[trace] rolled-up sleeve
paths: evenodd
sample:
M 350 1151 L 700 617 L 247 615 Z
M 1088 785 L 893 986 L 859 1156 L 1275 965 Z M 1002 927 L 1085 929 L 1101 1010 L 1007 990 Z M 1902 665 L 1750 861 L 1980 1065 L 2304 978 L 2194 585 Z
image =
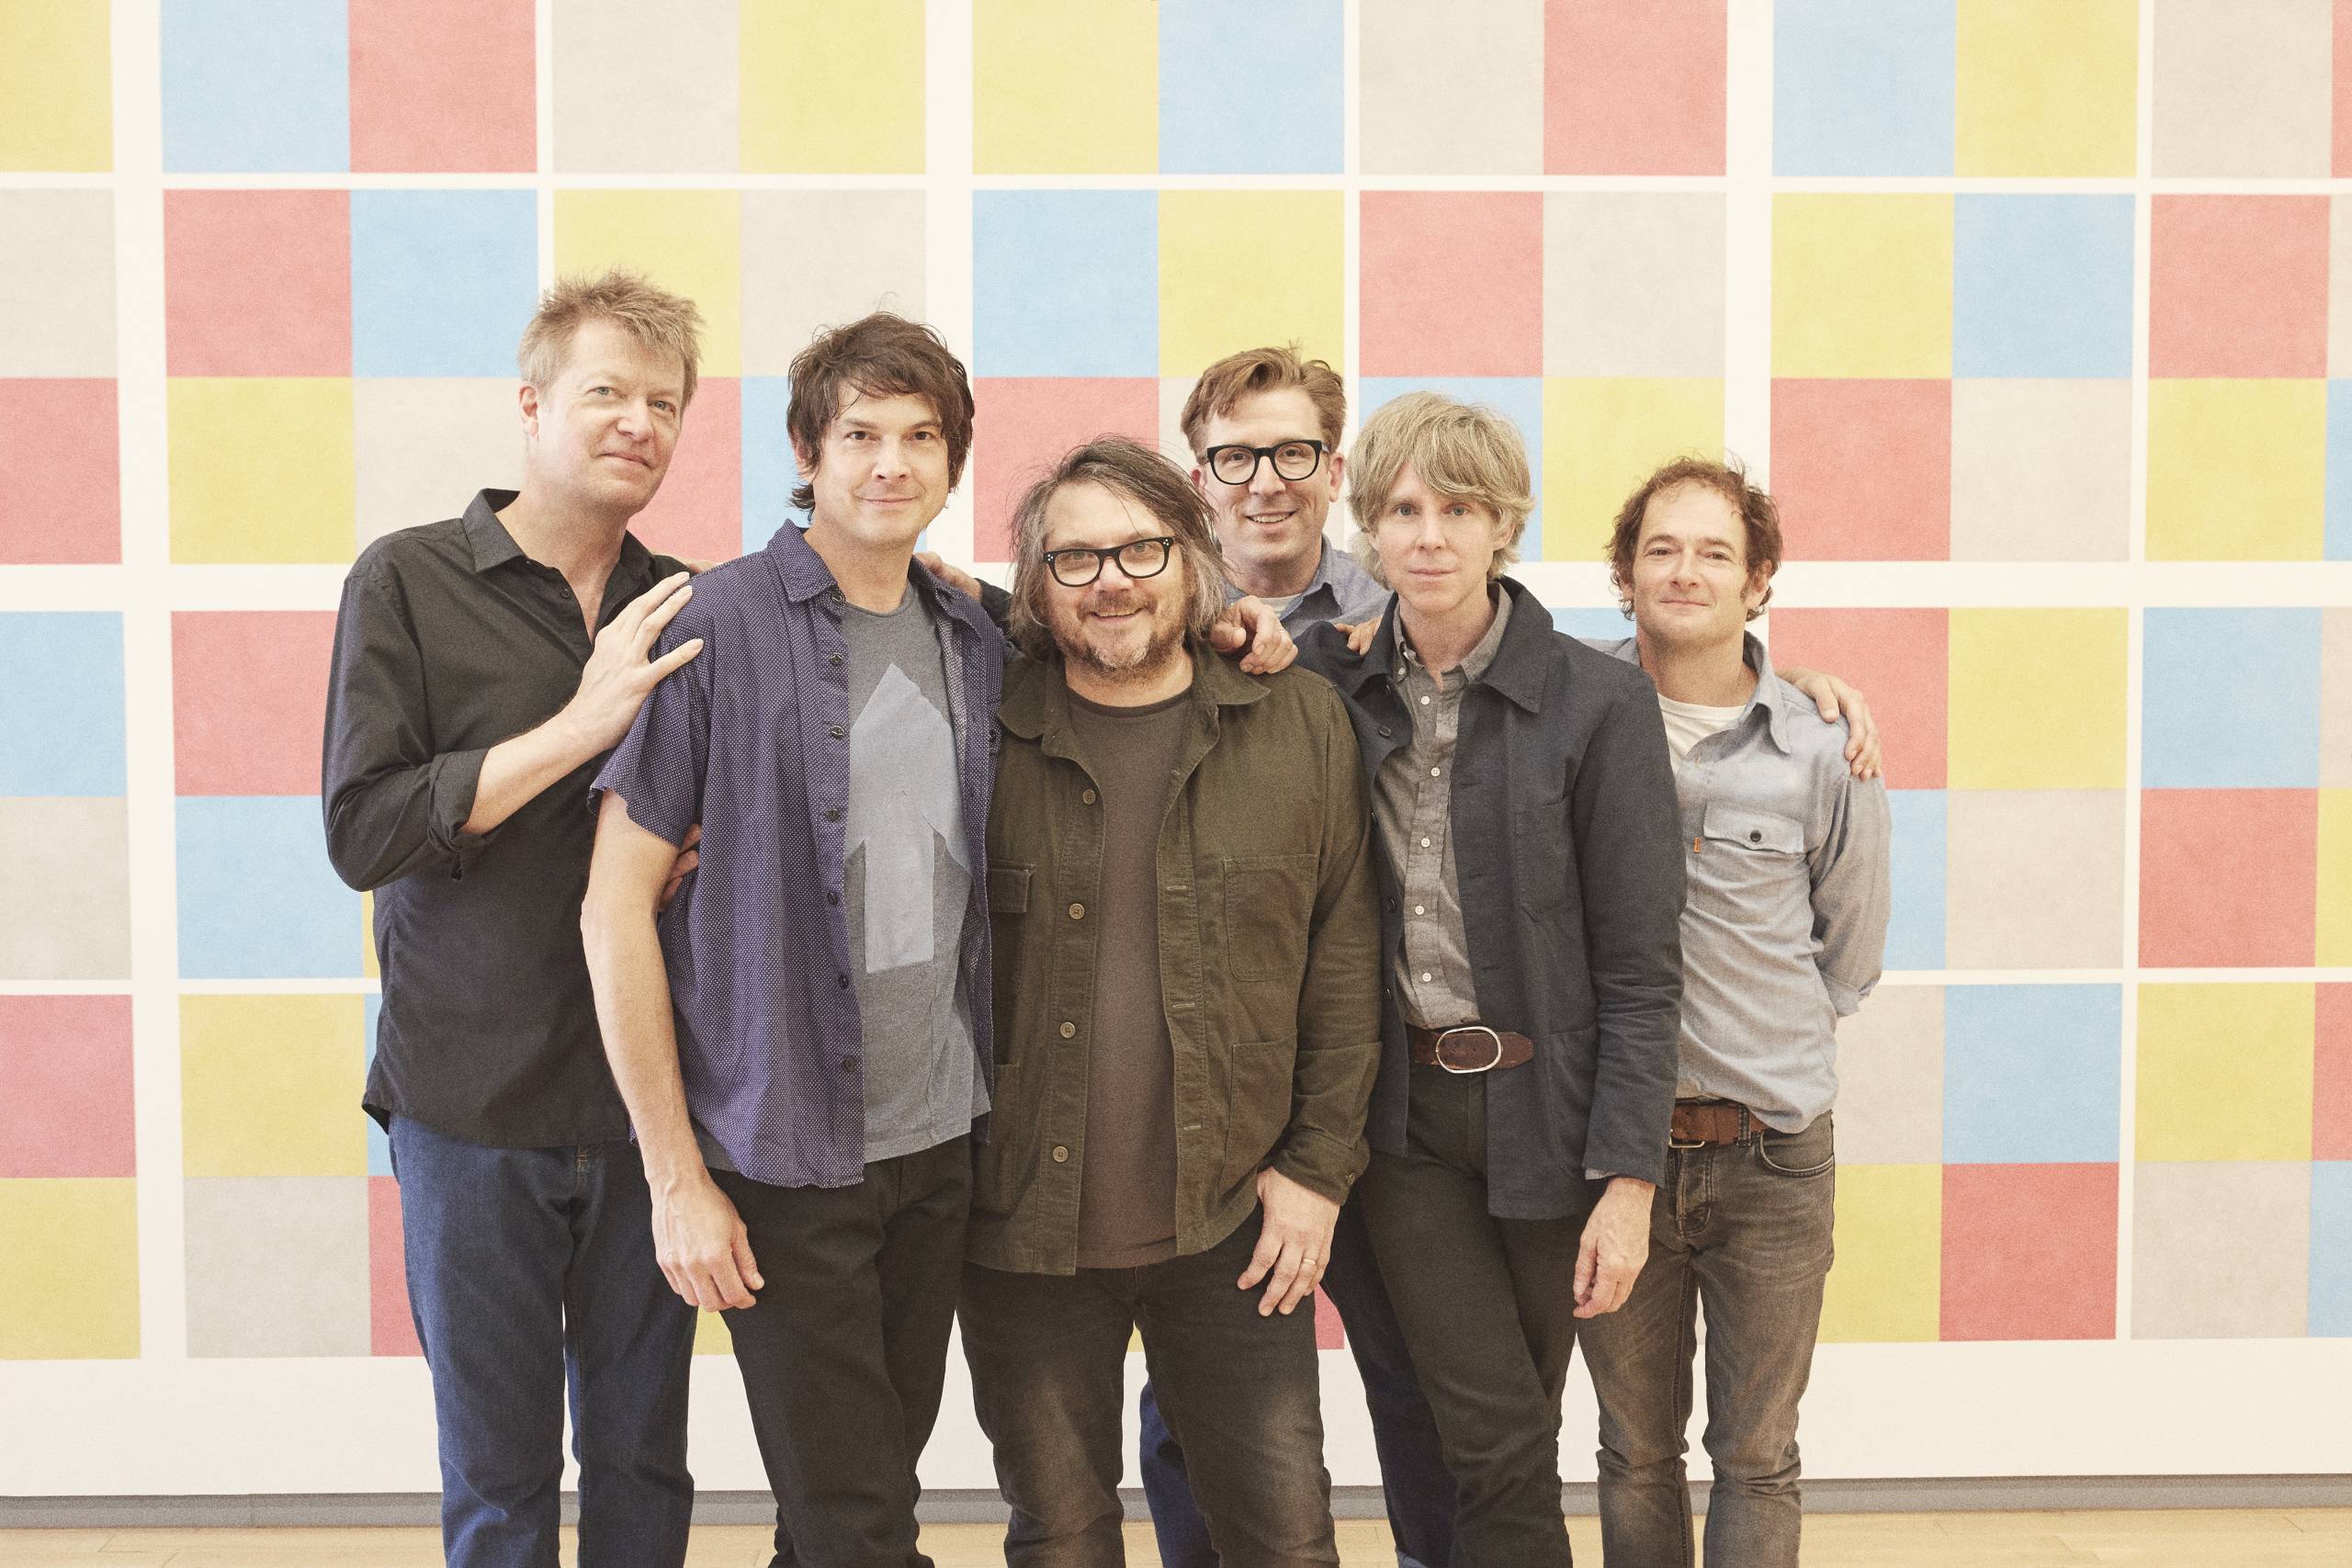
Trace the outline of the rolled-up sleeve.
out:
M 1880 780 L 1856 781 L 1840 767 L 1832 786 L 1826 830 L 1810 859 L 1816 965 L 1837 1015 L 1843 1017 L 1855 1013 L 1880 979 L 1891 906 L 1890 850 L 1891 822 L 1884 787 Z
M 433 753 L 422 653 L 413 626 L 377 562 L 363 559 L 346 578 L 336 623 L 325 716 L 321 793 L 330 861 L 346 885 L 366 891 L 426 870 L 461 874 L 467 858 L 492 837 L 460 830 L 472 811 L 486 747 Z
M 1569 794 L 1569 808 L 1586 919 L 1586 943 L 1596 1010 L 1597 1066 L 1584 1160 L 1588 1171 L 1660 1180 L 1677 1073 L 1682 968 L 1679 924 L 1686 893 L 1676 791 L 1659 710 L 1645 683 L 1613 699 L 1597 724 Z
M 713 674 L 721 655 L 709 621 L 689 607 L 666 628 L 652 656 L 659 659 L 691 638 L 703 638 L 704 651 L 656 684 L 640 707 L 629 731 L 598 773 L 587 800 L 593 811 L 606 790 L 620 795 L 632 821 L 674 846 L 683 843 L 690 829 L 701 820 L 704 782 L 707 766 Z

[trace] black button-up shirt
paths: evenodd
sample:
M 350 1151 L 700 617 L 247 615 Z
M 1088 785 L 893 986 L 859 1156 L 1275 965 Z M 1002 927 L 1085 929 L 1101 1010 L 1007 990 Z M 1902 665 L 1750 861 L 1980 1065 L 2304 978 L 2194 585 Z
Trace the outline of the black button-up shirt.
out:
M 464 834 L 486 751 L 552 717 L 572 696 L 594 645 L 563 575 L 525 555 L 495 514 L 514 494 L 483 491 L 461 518 L 390 534 L 363 552 L 346 579 L 337 620 L 326 716 L 322 790 L 330 859 L 353 887 L 376 890 L 374 925 L 383 989 L 376 1051 L 362 1102 L 380 1121 L 401 1115 L 486 1146 L 538 1147 L 624 1138 L 628 1121 L 604 1057 L 579 927 L 595 825 L 586 800 L 601 755 L 549 787 L 486 835 Z M 595 620 L 600 627 L 678 564 L 626 537 Z

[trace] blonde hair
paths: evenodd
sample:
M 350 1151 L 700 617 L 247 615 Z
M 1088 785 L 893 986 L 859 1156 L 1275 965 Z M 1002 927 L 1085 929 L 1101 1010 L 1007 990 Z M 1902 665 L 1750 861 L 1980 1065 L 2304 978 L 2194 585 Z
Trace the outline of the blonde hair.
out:
M 1359 532 L 1355 553 L 1379 582 L 1388 585 L 1373 542 L 1377 524 L 1404 469 L 1409 467 L 1422 483 L 1443 496 L 1484 504 L 1499 521 L 1503 537 L 1488 567 L 1489 579 L 1499 578 L 1518 558 L 1517 547 L 1535 503 L 1525 445 L 1514 424 L 1493 409 L 1428 391 L 1409 393 L 1384 406 L 1361 428 L 1349 458 L 1349 504 Z
M 1346 416 L 1345 387 L 1339 374 L 1322 359 L 1303 360 L 1295 345 L 1255 348 L 1230 355 L 1207 367 L 1190 392 L 1180 414 L 1180 427 L 1195 458 L 1204 456 L 1202 436 L 1208 419 L 1228 414 L 1243 397 L 1295 387 L 1304 391 L 1316 410 L 1324 441 L 1335 452 L 1339 447 Z
M 1204 637 L 1226 606 L 1226 581 L 1210 507 L 1183 472 L 1157 451 L 1125 436 L 1104 435 L 1071 450 L 1022 497 L 1013 518 L 1014 573 L 1009 624 L 1011 637 L 1023 653 L 1039 660 L 1058 656 L 1044 602 L 1052 577 L 1044 558 L 1046 513 L 1053 497 L 1069 485 L 1097 483 L 1141 506 L 1177 541 L 1174 550 L 1187 573 L 1187 631 Z
M 698 382 L 699 335 L 704 321 L 693 301 L 654 287 L 643 275 L 616 266 L 596 277 L 562 277 L 544 294 L 518 344 L 518 365 L 524 383 L 545 390 L 561 374 L 578 330 L 589 321 L 607 321 L 621 328 L 648 350 L 675 357 L 683 366 L 683 401 L 690 404 Z

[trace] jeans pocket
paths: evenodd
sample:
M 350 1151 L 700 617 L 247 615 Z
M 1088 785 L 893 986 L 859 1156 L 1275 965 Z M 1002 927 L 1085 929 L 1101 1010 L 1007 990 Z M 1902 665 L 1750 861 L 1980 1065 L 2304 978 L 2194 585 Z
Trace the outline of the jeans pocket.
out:
M 1758 1161 L 1767 1168 L 1783 1177 L 1806 1178 L 1822 1175 L 1835 1168 L 1834 1130 L 1831 1112 L 1825 1111 L 1804 1128 L 1795 1133 L 1781 1133 L 1768 1127 L 1759 1129 L 1757 1146 Z

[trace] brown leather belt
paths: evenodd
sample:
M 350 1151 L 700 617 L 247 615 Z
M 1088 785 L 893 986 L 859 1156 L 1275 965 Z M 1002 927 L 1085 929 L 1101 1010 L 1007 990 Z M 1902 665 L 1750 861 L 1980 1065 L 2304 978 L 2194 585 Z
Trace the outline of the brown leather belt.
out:
M 1669 1145 L 1684 1149 L 1734 1145 L 1752 1128 L 1748 1110 L 1737 1102 L 1716 1100 L 1686 1100 L 1675 1101 L 1670 1122 Z
M 1471 1074 L 1513 1067 L 1531 1060 L 1533 1054 L 1532 1041 L 1521 1034 L 1498 1031 L 1478 1024 L 1463 1024 L 1444 1030 L 1430 1030 L 1410 1025 L 1407 1030 L 1412 1061 L 1419 1065 L 1438 1066 L 1457 1074 Z

